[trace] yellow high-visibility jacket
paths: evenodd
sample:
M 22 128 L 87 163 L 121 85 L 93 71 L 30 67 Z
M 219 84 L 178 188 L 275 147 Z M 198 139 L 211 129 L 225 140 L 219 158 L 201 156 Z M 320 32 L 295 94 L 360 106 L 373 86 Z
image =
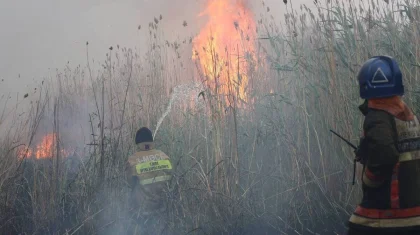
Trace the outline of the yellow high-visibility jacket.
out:
M 165 199 L 164 190 L 169 187 L 167 184 L 171 178 L 172 168 L 171 162 L 168 156 L 163 152 L 154 148 L 153 142 L 145 143 L 138 144 L 138 151 L 129 157 L 127 163 L 127 177 L 132 189 L 131 199 L 134 206 L 140 207 L 143 211 L 147 212 L 162 209 Z

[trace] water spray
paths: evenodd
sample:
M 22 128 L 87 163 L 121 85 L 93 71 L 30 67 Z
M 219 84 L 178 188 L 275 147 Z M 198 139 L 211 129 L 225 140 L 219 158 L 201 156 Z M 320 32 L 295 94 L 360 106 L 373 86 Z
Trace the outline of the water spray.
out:
M 202 84 L 200 83 L 191 83 L 187 84 L 182 84 L 174 87 L 172 94 L 167 107 L 165 111 L 161 117 L 159 119 L 157 123 L 156 128 L 153 134 L 153 139 L 155 139 L 156 134 L 159 129 L 159 128 L 163 121 L 170 112 L 172 107 L 172 104 L 180 98 L 182 97 L 185 98 L 191 97 L 191 93 L 195 91 L 198 93 L 202 88 Z

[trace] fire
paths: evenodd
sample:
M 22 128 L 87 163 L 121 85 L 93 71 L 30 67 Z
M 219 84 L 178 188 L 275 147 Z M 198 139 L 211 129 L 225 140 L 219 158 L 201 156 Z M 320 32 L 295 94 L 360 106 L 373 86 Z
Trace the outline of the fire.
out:
M 243 0 L 208 0 L 206 10 L 198 16 L 208 15 L 208 21 L 206 25 L 200 32 L 198 36 L 193 39 L 193 54 L 192 59 L 200 62 L 202 72 L 207 76 L 206 85 L 211 89 L 219 94 L 226 95 L 234 95 L 238 98 L 247 101 L 247 94 L 248 80 L 247 73 L 251 66 L 250 62 L 253 58 L 255 50 L 256 26 L 253 14 Z
M 48 158 L 54 156 L 55 144 L 56 141 L 55 140 L 56 135 L 54 133 L 44 136 L 43 138 L 39 145 L 36 148 L 34 152 L 35 152 L 35 156 L 37 159 Z
M 21 147 L 17 149 L 17 155 L 19 160 L 23 160 L 22 159 L 31 157 L 33 153 L 31 148 L 25 147 Z
M 56 145 L 56 136 L 53 132 L 44 136 L 39 144 L 34 148 L 19 148 L 17 154 L 19 159 L 25 158 L 29 158 L 33 157 L 37 159 L 40 159 L 51 158 L 56 155 L 57 146 Z M 60 150 L 60 155 L 66 157 L 69 155 L 69 152 L 63 149 Z

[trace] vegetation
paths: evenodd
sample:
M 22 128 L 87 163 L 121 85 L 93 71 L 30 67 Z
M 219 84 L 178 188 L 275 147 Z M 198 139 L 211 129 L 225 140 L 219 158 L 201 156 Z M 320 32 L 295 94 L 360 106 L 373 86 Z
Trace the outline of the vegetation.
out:
M 260 38 L 256 40 L 257 50 L 242 59 L 253 65 L 244 73 L 239 66 L 213 73 L 192 65 L 190 57 L 191 42 L 189 38 L 175 42 L 167 42 L 158 26 L 163 16 L 155 18 L 145 33 L 151 41 L 145 55 L 117 45 L 110 48 L 101 70 L 93 70 L 87 42 L 87 65 L 72 69 L 68 66 L 54 78 L 46 79 L 33 93 L 18 98 L 17 105 L 5 107 L 0 118 L 0 229 L 2 234 L 124 234 L 139 220 L 138 227 L 147 229 L 150 234 L 343 234 L 347 220 L 361 197 L 360 185 L 351 186 L 353 154 L 350 148 L 331 135 L 330 128 L 355 142 L 360 134 L 362 118 L 357 108 L 360 103 L 356 78 L 358 68 L 369 56 L 386 54 L 396 57 L 403 71 L 407 94 L 405 100 L 418 112 L 418 89 L 417 82 L 420 65 L 420 13 L 416 2 L 409 0 L 373 1 L 346 5 L 342 2 L 329 0 L 324 2 L 316 1 L 316 10 L 301 6 L 298 14 L 288 2 L 284 27 L 273 21 L 268 12 L 260 17 L 257 28 Z M 176 174 L 167 193 L 168 210 L 159 217 L 160 224 L 154 225 L 146 218 L 137 218 L 127 198 L 129 188 L 123 173 L 126 159 L 135 150 L 133 136 L 140 126 L 148 126 L 155 130 L 157 145 L 173 159 Z M 48 133 L 54 133 L 51 158 L 23 157 Z M 249 80 L 247 88 L 248 101 L 237 99 L 238 78 L 243 72 Z M 223 73 L 228 79 L 228 94 L 221 94 L 218 79 Z M 12 102 L 12 98 L 3 95 L 1 102 Z M 166 111 L 166 118 L 159 120 Z

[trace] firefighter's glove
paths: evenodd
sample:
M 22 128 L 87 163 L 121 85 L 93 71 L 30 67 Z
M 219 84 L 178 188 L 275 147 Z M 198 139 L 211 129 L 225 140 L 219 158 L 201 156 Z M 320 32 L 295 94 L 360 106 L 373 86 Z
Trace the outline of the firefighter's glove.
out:
M 361 136 L 358 148 L 354 151 L 355 155 L 355 157 L 356 161 L 362 163 L 360 164 L 365 165 L 367 162 L 368 155 L 367 150 L 367 142 L 365 138 Z

